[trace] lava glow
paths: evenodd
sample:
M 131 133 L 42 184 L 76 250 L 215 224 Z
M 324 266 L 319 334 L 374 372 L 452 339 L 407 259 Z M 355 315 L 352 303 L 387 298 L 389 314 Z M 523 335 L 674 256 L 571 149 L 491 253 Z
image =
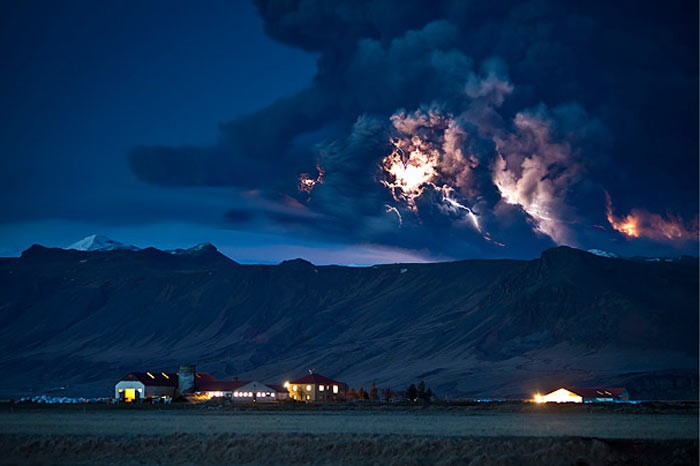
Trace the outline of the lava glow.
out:
M 472 181 L 472 171 L 478 164 L 478 160 L 463 149 L 469 137 L 467 133 L 452 116 L 435 109 L 407 113 L 399 112 L 391 117 L 396 136 L 391 139 L 392 151 L 382 159 L 380 166 L 382 172 L 380 181 L 390 192 L 397 206 L 387 206 L 387 212 L 394 212 L 402 225 L 404 220 L 399 210 L 402 206 L 417 215 L 419 214 L 418 199 L 424 196 L 425 200 L 431 199 L 436 210 L 455 219 L 462 224 L 469 225 L 486 239 L 491 241 L 480 224 L 478 215 L 470 205 L 474 205 L 468 200 L 478 196 L 477 188 Z
M 606 193 L 606 214 L 609 224 L 617 231 L 631 238 L 635 238 L 644 237 L 656 240 L 668 241 L 689 240 L 696 240 L 698 237 L 698 222 L 697 218 L 689 226 L 681 219 L 672 215 L 667 215 L 665 218 L 658 214 L 648 212 L 644 210 L 634 209 L 626 216 L 619 217 L 615 215 L 610 195 Z
M 401 146 L 407 146 L 406 141 L 395 140 L 391 142 L 394 146 L 393 152 L 383 159 L 382 166 L 387 175 L 387 179 L 381 181 L 391 192 L 393 197 L 397 202 L 404 201 L 412 211 L 417 212 L 415 200 L 422 195 L 425 189 L 430 186 L 435 186 L 433 182 L 437 175 L 438 154 L 429 152 L 425 149 L 413 148 L 407 156 Z M 419 140 L 415 140 L 411 143 L 421 142 Z
M 316 167 L 318 174 L 314 179 L 309 173 L 302 173 L 299 175 L 297 187 L 299 192 L 303 192 L 310 195 L 314 188 L 318 184 L 323 184 L 325 174 L 323 170 L 320 166 Z

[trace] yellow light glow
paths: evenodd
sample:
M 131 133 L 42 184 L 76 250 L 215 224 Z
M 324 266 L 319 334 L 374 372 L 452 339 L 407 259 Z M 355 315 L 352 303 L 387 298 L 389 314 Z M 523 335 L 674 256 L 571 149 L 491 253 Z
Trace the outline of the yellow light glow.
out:
M 312 390 L 312 386 L 310 385 L 306 385 L 306 391 L 310 391 Z
M 579 395 L 564 388 L 560 388 L 545 395 L 535 394 L 534 399 L 536 403 L 583 403 L 583 398 Z
M 146 372 L 146 373 L 150 378 L 155 379 L 155 376 L 151 373 L 150 372 Z
M 162 372 L 161 373 L 165 378 L 169 380 L 169 377 L 166 373 Z
M 283 385 L 285 389 L 286 387 L 288 390 L 290 383 L 289 381 L 285 381 Z
M 136 396 L 136 390 L 133 388 L 126 388 L 124 391 L 124 400 L 127 402 L 131 402 L 135 400 Z

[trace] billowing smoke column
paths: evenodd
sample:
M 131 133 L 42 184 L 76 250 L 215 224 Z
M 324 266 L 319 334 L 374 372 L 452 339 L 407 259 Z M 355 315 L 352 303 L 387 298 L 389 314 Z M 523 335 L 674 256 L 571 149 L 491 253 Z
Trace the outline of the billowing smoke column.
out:
M 493 180 L 505 203 L 520 206 L 530 217 L 537 232 L 547 235 L 559 244 L 575 244 L 568 225 L 564 219 L 569 208 L 566 204 L 567 191 L 575 181 L 580 171 L 579 163 L 571 156 L 571 148 L 567 142 L 556 143 L 552 139 L 550 123 L 540 115 L 523 112 L 517 114 L 514 121 L 515 132 L 496 140 L 498 155 L 492 165 Z
M 222 125 L 220 141 L 211 147 L 140 147 L 131 152 L 131 167 L 140 179 L 162 185 L 235 186 L 258 196 L 256 206 L 227 216 L 230 222 L 260 222 L 257 227 L 303 234 L 314 239 L 397 246 L 447 257 L 482 257 L 500 253 L 496 239 L 508 245 L 508 254 L 531 257 L 533 251 L 559 244 L 593 248 L 621 238 L 604 223 L 633 241 L 640 237 L 675 245 L 698 233 L 696 227 L 673 217 L 648 213 L 669 208 L 683 217 L 697 214 L 697 109 L 678 102 L 697 102 L 697 2 L 666 4 L 662 15 L 652 3 L 592 1 L 565 6 L 552 0 L 509 2 L 446 0 L 337 0 L 331 1 L 255 0 L 270 37 L 319 55 L 317 74 L 308 88 L 250 115 Z M 620 218 L 605 204 L 604 191 L 613 189 L 621 205 L 645 205 Z M 656 37 L 665 37 L 665 47 L 654 45 Z M 666 193 L 664 206 L 655 194 Z
M 556 140 L 553 129 L 555 120 L 544 106 L 517 113 L 512 122 L 498 126 L 483 124 L 479 119 L 484 113 L 497 114 L 497 108 L 515 88 L 510 82 L 489 72 L 483 78 L 471 75 L 465 85 L 463 94 L 455 98 L 466 103 L 468 109 L 456 117 L 437 104 L 426 106 L 412 112 L 401 110 L 390 116 L 386 131 L 389 151 L 378 163 L 380 171 L 376 181 L 390 192 L 393 204 L 383 203 L 387 213 L 395 214 L 402 226 L 407 212 L 419 218 L 429 208 L 450 218 L 454 226 L 468 225 L 486 240 L 502 246 L 501 242 L 494 241 L 482 222 L 482 218 L 492 223 L 498 221 L 497 206 L 501 203 L 517 206 L 527 217 L 536 233 L 550 238 L 557 244 L 576 245 L 570 226 L 574 210 L 567 205 L 567 193 L 578 182 L 581 169 L 569 142 Z M 310 194 L 316 185 L 323 182 L 324 169 L 318 166 L 319 177 L 315 179 L 306 173 L 300 174 L 299 191 Z M 499 194 L 497 198 L 488 195 L 490 190 Z

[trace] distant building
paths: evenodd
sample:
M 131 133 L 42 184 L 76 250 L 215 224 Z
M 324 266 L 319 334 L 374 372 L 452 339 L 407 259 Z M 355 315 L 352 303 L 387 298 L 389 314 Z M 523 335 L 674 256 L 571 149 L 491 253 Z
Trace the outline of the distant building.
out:
M 166 398 L 183 397 L 191 401 L 201 401 L 218 397 L 232 397 L 233 392 L 239 387 L 248 382 L 240 382 L 236 380 L 222 381 L 218 380 L 208 373 L 197 373 L 195 365 L 182 365 L 177 373 L 154 372 L 131 372 L 119 380 L 115 386 L 115 401 L 134 402 Z
M 172 398 L 174 396 L 178 386 L 178 373 L 152 372 L 131 372 L 121 379 L 115 386 L 115 399 L 120 401 L 129 402 L 135 402 L 147 399 L 166 397 Z
M 267 403 L 281 401 L 288 399 L 288 392 L 284 387 L 277 385 L 265 384 L 255 381 L 248 382 L 243 382 L 232 392 L 232 398 L 234 402 L 254 402 Z
M 534 401 L 540 403 L 567 403 L 565 402 L 578 403 L 611 402 L 624 402 L 629 401 L 629 394 L 624 387 L 588 388 L 575 388 L 567 389 L 563 387 L 544 395 L 536 394 Z
M 333 380 L 320 374 L 312 373 L 301 378 L 285 383 L 288 389 L 289 397 L 297 401 L 314 402 L 321 402 L 338 401 L 345 398 L 347 390 L 347 384 Z
M 200 401 L 215 398 L 230 398 L 235 390 L 241 385 L 245 383 L 237 380 L 237 379 L 225 381 L 218 380 L 209 374 L 207 373 L 195 373 L 193 396 L 193 401 Z
M 628 391 L 623 387 L 608 387 L 604 388 L 580 388 L 572 389 L 583 398 L 584 403 L 603 402 L 625 402 L 630 400 Z

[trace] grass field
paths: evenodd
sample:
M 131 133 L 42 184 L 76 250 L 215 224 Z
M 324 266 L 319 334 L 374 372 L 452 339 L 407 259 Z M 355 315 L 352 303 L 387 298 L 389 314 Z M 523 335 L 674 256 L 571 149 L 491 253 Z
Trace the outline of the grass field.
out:
M 63 407 L 4 407 L 0 411 L 0 464 L 243 464 L 250 465 L 291 464 L 392 464 L 555 465 L 698 464 L 698 414 L 697 405 L 681 409 L 627 410 L 620 412 L 598 409 L 559 407 L 541 409 L 468 409 L 380 410 L 364 409 L 326 410 L 150 409 L 128 409 L 81 406 Z

